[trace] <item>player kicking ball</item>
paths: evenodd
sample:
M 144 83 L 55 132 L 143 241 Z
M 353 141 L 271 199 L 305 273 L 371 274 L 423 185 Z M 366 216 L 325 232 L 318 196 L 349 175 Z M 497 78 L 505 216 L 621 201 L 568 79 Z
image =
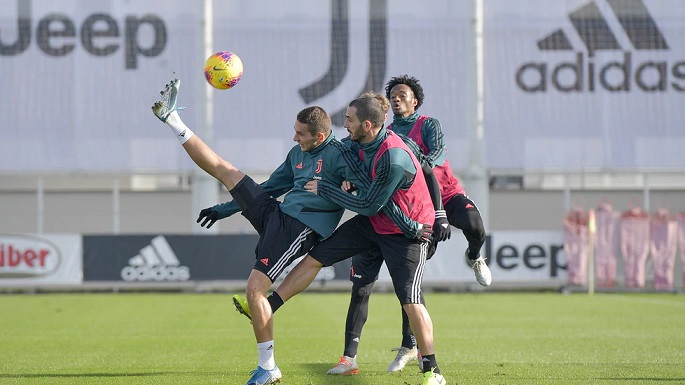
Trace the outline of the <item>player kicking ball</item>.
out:
M 247 282 L 247 310 L 251 316 L 259 357 L 257 367 L 245 385 L 268 385 L 280 382 L 283 376 L 275 361 L 274 328 L 271 307 L 266 297 L 267 291 L 284 270 L 296 259 L 310 250 L 320 239 L 329 237 L 336 228 L 345 210 L 339 205 L 305 189 L 305 184 L 317 177 L 339 186 L 347 179 L 362 189 L 368 188 L 370 180 L 358 158 L 349 152 L 332 134 L 330 117 L 322 108 L 314 106 L 305 108 L 298 113 L 293 127 L 295 132 L 293 139 L 297 144 L 290 150 L 286 159 L 264 183 L 258 184 L 232 164 L 219 156 L 184 124 L 178 113 L 181 108 L 176 105 L 180 81 L 176 79 L 169 83 L 161 93 L 161 99 L 153 104 L 152 111 L 157 118 L 168 125 L 186 152 L 198 166 L 221 182 L 226 187 L 233 198 L 228 213 L 240 213 L 248 219 L 260 236 L 255 252 L 256 261 Z M 396 223 L 402 221 L 404 234 L 418 242 L 427 242 L 430 238 L 432 226 L 404 218 L 395 218 L 395 203 L 391 202 L 382 210 Z

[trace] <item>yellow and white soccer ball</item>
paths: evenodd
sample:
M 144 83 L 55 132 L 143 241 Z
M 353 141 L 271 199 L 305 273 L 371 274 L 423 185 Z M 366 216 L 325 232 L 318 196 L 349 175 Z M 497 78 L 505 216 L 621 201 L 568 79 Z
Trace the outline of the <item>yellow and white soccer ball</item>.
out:
M 211 86 L 222 90 L 229 89 L 237 85 L 241 78 L 243 73 L 243 65 L 241 59 L 234 53 L 226 51 L 221 51 L 214 54 L 207 59 L 204 70 L 205 77 Z

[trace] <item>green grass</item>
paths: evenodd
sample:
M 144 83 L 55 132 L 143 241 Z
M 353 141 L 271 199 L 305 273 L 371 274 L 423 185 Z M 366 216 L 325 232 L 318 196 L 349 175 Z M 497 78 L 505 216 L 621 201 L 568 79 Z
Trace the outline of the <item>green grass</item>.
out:
M 685 384 L 685 296 L 670 294 L 602 294 L 591 297 L 584 295 L 490 293 L 474 294 L 432 294 L 427 294 L 428 305 L 434 323 L 437 358 L 442 371 L 450 384 Z M 249 322 L 233 310 L 228 294 L 128 294 L 68 294 L 0 295 L 0 384 L 245 384 L 249 371 L 256 367 L 256 347 Z M 276 314 L 276 360 L 284 375 L 284 384 L 303 385 L 333 384 L 340 385 L 420 385 L 421 377 L 414 365 L 397 374 L 386 373 L 385 369 L 394 356 L 390 349 L 400 344 L 400 309 L 393 294 L 376 293 L 372 296 L 369 321 L 366 325 L 358 357 L 361 372 L 358 376 L 336 377 L 324 375 L 342 353 L 344 323 L 349 295 L 307 293 L 294 298 Z

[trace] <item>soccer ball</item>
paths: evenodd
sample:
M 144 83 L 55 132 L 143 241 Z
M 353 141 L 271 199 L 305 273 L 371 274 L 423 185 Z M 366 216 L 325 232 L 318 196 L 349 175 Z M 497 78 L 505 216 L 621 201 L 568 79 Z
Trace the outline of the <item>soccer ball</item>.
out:
M 229 89 L 237 85 L 243 74 L 243 65 L 241 59 L 234 53 L 226 51 L 221 51 L 214 54 L 207 59 L 204 70 L 205 77 L 209 83 L 209 84 L 218 89 Z

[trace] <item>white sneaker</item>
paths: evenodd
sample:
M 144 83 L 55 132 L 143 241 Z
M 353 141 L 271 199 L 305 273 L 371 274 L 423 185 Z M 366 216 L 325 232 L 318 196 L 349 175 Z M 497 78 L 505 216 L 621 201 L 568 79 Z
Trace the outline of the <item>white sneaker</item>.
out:
M 473 260 L 468 257 L 468 248 L 465 253 L 466 259 L 469 265 L 474 270 L 475 276 L 478 282 L 483 286 L 489 286 L 492 282 L 491 272 L 484 259 L 481 254 L 477 259 Z
M 169 84 L 165 85 L 165 89 L 160 92 L 162 99 L 154 103 L 152 110 L 155 116 L 163 122 L 166 122 L 170 114 L 174 111 L 181 110 L 186 107 L 176 107 L 177 98 L 180 86 L 180 79 L 174 79 Z
M 397 355 L 393 362 L 389 366 L 387 370 L 389 372 L 394 372 L 401 371 L 407 364 L 413 360 L 417 360 L 418 356 L 418 349 L 415 347 L 411 348 L 401 347 L 392 349 L 392 351 L 398 351 Z
M 258 366 L 256 369 L 251 372 L 251 378 L 247 381 L 246 385 L 270 385 L 280 383 L 283 377 L 281 372 L 276 365 L 273 370 L 266 370 Z
M 327 371 L 327 375 L 353 375 L 359 372 L 357 363 L 356 362 L 356 357 L 341 356 L 339 361 L 337 365 L 331 369 Z

